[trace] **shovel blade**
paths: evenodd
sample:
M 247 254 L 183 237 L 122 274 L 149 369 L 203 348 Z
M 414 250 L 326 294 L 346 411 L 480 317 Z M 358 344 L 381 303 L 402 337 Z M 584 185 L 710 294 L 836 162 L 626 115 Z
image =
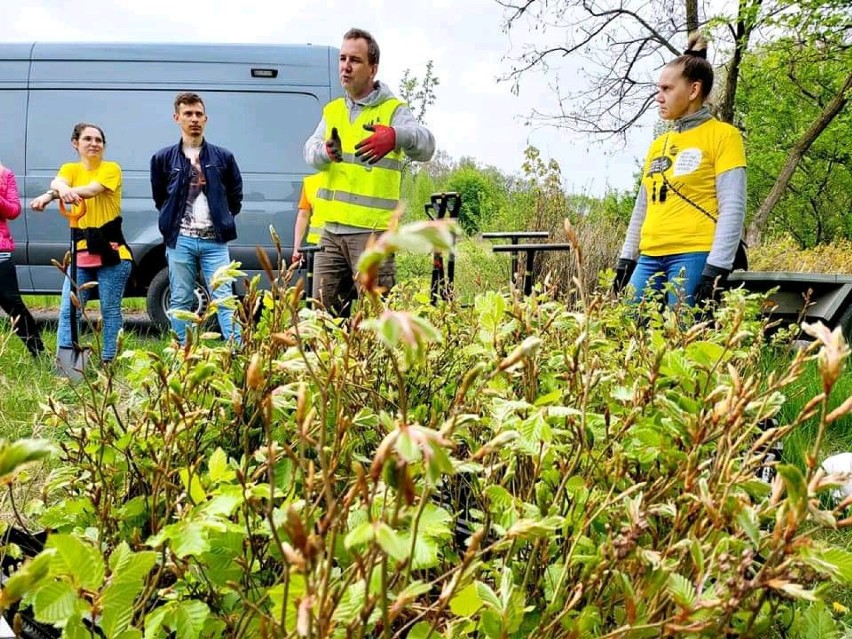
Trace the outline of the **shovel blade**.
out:
M 65 377 L 75 383 L 81 381 L 84 377 L 85 370 L 88 366 L 91 354 L 90 349 L 66 348 L 59 348 L 55 363 L 54 373 L 58 376 Z

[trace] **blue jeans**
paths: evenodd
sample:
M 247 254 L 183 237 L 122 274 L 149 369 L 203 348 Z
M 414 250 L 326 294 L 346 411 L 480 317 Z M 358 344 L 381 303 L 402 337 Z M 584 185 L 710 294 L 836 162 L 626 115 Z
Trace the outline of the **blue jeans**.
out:
M 95 268 L 77 268 L 77 285 L 81 287 L 88 282 L 97 281 L 97 291 L 100 302 L 103 328 L 101 357 L 103 361 L 112 361 L 116 355 L 118 334 L 122 326 L 122 314 L 121 305 L 126 284 L 132 269 L 132 261 L 123 259 L 119 264 L 112 266 L 103 266 Z M 61 299 L 57 341 L 59 348 L 72 348 L 70 315 L 71 305 L 70 297 L 71 287 L 70 268 L 64 280 Z M 81 290 L 80 295 L 80 303 L 84 306 L 90 296 L 89 290 Z M 82 313 L 78 310 L 77 316 L 78 327 Z
M 191 311 L 195 301 L 195 288 L 199 267 L 208 285 L 217 269 L 229 266 L 231 261 L 227 244 L 211 240 L 179 235 L 174 249 L 167 246 L 167 257 L 169 268 L 170 296 L 170 309 Z M 234 321 L 232 309 L 226 307 L 222 302 L 232 296 L 231 284 L 224 284 L 209 293 L 216 304 L 219 324 L 224 339 L 233 339 L 238 345 L 241 341 L 240 328 Z M 186 343 L 186 322 L 171 316 L 169 320 L 182 345 Z
M 692 252 L 654 257 L 641 254 L 629 283 L 635 290 L 633 302 L 638 303 L 642 299 L 647 289 L 661 291 L 665 283 L 674 281 L 676 277 L 683 280 L 677 284 L 677 288 L 680 293 L 686 293 L 685 298 L 687 305 L 694 306 L 693 294 L 700 283 L 701 277 L 709 252 Z M 668 306 L 674 306 L 678 300 L 677 292 L 668 291 L 666 301 Z

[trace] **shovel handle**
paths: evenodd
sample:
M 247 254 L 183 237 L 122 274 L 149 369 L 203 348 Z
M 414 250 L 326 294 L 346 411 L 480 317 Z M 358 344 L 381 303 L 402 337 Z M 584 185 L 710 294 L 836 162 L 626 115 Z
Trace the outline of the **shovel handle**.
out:
M 66 207 L 65 202 L 60 199 L 59 202 L 59 208 L 61 215 L 68 219 L 72 228 L 77 228 L 77 223 L 82 217 L 86 215 L 86 203 L 84 199 L 78 207 L 78 212 L 75 212 L 73 208 L 69 211 Z

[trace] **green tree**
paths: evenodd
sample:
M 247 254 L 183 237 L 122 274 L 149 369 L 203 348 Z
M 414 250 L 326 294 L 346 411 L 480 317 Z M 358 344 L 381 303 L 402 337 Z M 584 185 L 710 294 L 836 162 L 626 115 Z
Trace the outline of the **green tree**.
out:
M 535 33 L 536 45 L 527 45 L 506 76 L 517 92 L 524 75 L 540 71 L 549 75 L 555 88 L 557 108 L 551 112 L 536 110 L 528 119 L 599 136 L 623 135 L 653 106 L 656 78 L 660 66 L 679 54 L 688 31 L 698 27 L 713 37 L 715 58 L 721 61 L 715 111 L 721 120 L 741 125 L 744 113 L 738 106 L 738 88 L 751 48 L 785 40 L 823 49 L 826 56 L 844 60 L 847 71 L 829 99 L 790 143 L 773 185 L 758 206 L 748 235 L 752 242 L 758 241 L 774 207 L 783 197 L 800 162 L 834 119 L 845 110 L 852 81 L 849 58 L 849 0 L 738 0 L 736 14 L 700 12 L 694 0 L 496 0 L 503 7 L 506 32 L 526 28 Z M 562 81 L 560 60 L 580 61 L 581 82 L 576 82 L 576 68 L 569 69 L 571 81 Z M 800 85 L 800 100 L 808 98 Z
M 506 194 L 504 176 L 495 168 L 479 168 L 472 159 L 463 158 L 456 169 L 449 176 L 443 190 L 459 192 L 462 201 L 459 221 L 464 231 L 470 234 L 477 233 L 488 219 L 496 215 L 505 201 Z
M 750 225 L 752 240 L 764 233 L 774 234 L 780 232 L 792 235 L 803 248 L 849 235 L 852 225 L 848 212 L 852 207 L 852 114 L 843 108 L 826 124 L 818 136 L 812 130 L 826 109 L 838 108 L 838 95 L 844 101 L 852 75 L 852 50 L 847 50 L 838 56 L 834 48 L 787 38 L 755 50 L 744 67 L 740 93 L 749 162 L 749 198 L 756 213 Z M 779 190 L 779 175 L 789 174 L 785 189 Z M 768 216 L 770 196 L 774 198 L 772 219 Z M 791 168 L 791 154 L 800 154 L 796 165 Z M 806 150 L 803 145 L 806 137 L 811 138 Z

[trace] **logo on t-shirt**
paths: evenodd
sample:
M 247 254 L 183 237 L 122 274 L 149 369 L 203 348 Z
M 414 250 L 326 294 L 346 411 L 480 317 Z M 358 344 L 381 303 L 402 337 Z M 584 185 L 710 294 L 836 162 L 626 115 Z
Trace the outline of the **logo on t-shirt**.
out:
M 672 162 L 670 158 L 666 156 L 659 156 L 650 161 L 647 175 L 649 176 L 666 171 L 672 164 Z
M 687 148 L 679 153 L 674 162 L 673 176 L 682 176 L 696 171 L 700 165 L 703 155 L 701 150 L 697 148 Z

